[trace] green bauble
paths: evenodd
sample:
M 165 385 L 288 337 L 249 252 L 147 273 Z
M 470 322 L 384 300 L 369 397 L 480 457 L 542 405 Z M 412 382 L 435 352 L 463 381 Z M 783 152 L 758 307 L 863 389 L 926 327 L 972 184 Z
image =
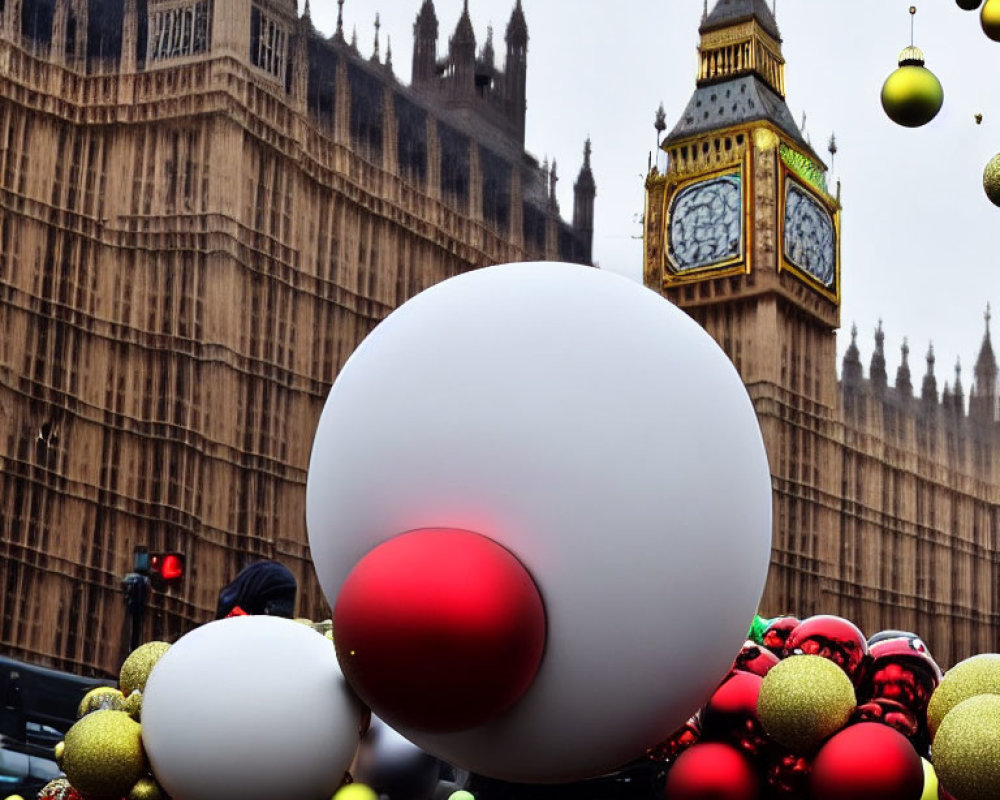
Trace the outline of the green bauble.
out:
M 1000 0 L 986 0 L 981 11 L 981 22 L 982 28 L 987 37 L 994 41 L 1000 41 Z
M 985 192 L 990 201 L 1000 207 L 1000 153 L 997 153 L 987 164 L 984 170 L 983 177 L 983 184 Z
M 890 119 L 901 126 L 914 128 L 927 124 L 936 116 L 942 106 L 944 96 L 942 87 L 936 76 L 922 65 L 922 60 L 905 58 L 901 56 L 901 66 L 888 77 L 882 88 L 881 99 L 883 108 Z

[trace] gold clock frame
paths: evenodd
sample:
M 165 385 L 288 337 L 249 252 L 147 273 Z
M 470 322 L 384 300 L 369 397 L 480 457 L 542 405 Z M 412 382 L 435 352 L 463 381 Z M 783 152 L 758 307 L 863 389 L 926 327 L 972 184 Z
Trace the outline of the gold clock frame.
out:
M 777 242 L 779 254 L 778 265 L 779 272 L 789 272 L 831 301 L 839 305 L 841 297 L 840 291 L 841 281 L 841 250 L 840 205 L 835 199 L 823 193 L 802 179 L 783 162 L 779 160 Z M 785 226 L 787 195 L 789 182 L 815 200 L 830 216 L 833 225 L 835 256 L 835 274 L 833 287 L 828 287 L 810 274 L 796 265 L 785 254 Z
M 660 258 L 664 286 L 670 286 L 703 281 L 709 278 L 716 278 L 749 273 L 750 269 L 749 254 L 752 250 L 750 216 L 752 183 L 746 156 L 707 172 L 700 173 L 676 182 L 664 196 L 662 214 L 663 246 Z M 739 176 L 741 196 L 741 223 L 740 252 L 734 257 L 705 266 L 678 272 L 669 255 L 669 235 L 672 218 L 672 205 L 680 193 L 688 187 L 733 174 Z

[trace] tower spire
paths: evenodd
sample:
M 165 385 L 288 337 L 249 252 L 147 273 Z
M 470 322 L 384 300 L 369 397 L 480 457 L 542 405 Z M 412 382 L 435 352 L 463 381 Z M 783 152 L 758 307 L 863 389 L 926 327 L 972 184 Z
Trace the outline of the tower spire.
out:
M 343 12 L 343 7 L 345 0 L 337 0 L 338 9 L 337 24 L 335 34 L 335 38 L 339 41 L 344 42 Z
M 381 25 L 378 11 L 375 16 L 374 27 L 375 32 L 374 37 L 373 55 L 371 60 L 377 64 L 380 60 L 380 47 L 379 34 Z

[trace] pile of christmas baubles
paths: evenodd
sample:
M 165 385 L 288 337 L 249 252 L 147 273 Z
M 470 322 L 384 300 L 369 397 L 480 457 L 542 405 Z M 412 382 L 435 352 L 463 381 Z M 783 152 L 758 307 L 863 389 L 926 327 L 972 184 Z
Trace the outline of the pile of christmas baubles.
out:
M 942 800 L 980 800 L 1000 796 L 1000 654 L 982 654 L 962 662 L 944 675 L 919 637 L 909 632 L 884 631 L 866 640 L 857 626 L 842 617 L 823 615 L 800 620 L 789 615 L 767 620 L 758 617 L 732 669 L 706 705 L 686 725 L 649 753 L 666 768 L 666 800 Z

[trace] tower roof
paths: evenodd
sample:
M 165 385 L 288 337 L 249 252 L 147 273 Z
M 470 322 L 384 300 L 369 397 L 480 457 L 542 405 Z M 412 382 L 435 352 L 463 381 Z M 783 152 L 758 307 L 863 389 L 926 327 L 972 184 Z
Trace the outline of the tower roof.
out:
M 452 44 L 456 46 L 464 45 L 474 48 L 476 43 L 475 36 L 469 13 L 468 4 L 468 0 L 465 0 L 462 13 L 458 22 L 452 38 Z
M 986 326 L 983 341 L 976 362 L 974 372 L 977 384 L 985 381 L 996 380 L 998 369 L 997 363 L 991 341 L 990 330 L 991 311 L 988 306 L 985 316 Z
M 765 0 L 717 0 L 713 10 L 704 19 L 699 29 L 702 33 L 748 20 L 755 19 L 761 27 L 775 38 L 780 40 L 780 33 L 774 15 Z
M 758 120 L 766 120 L 773 123 L 809 153 L 815 153 L 802 134 L 784 100 L 759 77 L 754 74 L 745 74 L 721 83 L 700 86 L 696 89 L 679 121 L 667 137 L 667 142 L 721 128 Z
M 528 40 L 528 32 L 526 20 L 522 9 L 521 0 L 517 0 L 506 29 L 505 40 L 511 44 L 526 44 Z
M 438 36 L 438 20 L 436 16 L 433 0 L 423 0 L 414 25 L 414 32 L 418 37 L 436 40 Z

